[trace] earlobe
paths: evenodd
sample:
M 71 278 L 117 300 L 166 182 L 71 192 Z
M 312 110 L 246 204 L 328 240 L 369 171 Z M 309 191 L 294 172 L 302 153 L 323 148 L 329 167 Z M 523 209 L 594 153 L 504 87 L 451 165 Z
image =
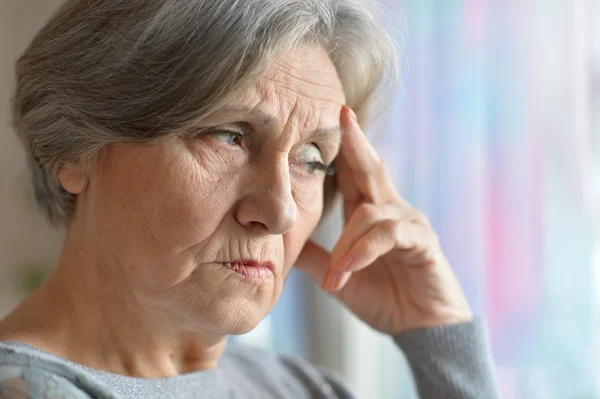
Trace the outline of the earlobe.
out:
M 81 166 L 66 165 L 62 167 L 58 174 L 58 178 L 63 188 L 67 191 L 72 194 L 80 194 L 84 189 L 86 185 L 87 181 L 87 174 L 85 173 L 85 169 Z

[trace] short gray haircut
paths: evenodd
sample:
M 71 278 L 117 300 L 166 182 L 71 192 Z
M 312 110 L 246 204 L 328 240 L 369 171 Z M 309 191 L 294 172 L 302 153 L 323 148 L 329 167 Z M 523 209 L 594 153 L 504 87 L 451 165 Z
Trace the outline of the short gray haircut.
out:
M 300 46 L 321 46 L 328 51 L 342 82 L 348 105 L 355 110 L 364 127 L 371 118 L 373 109 L 385 88 L 396 87 L 398 79 L 397 45 L 377 17 L 378 4 L 355 0 L 68 0 L 38 34 L 16 63 L 16 91 L 13 102 L 13 115 L 15 129 L 26 150 L 36 200 L 43 213 L 55 226 L 66 226 L 74 213 L 76 198 L 61 187 L 57 175 L 62 166 L 91 163 L 104 147 L 113 143 L 155 140 L 186 128 L 213 112 L 262 75 L 275 56 Z

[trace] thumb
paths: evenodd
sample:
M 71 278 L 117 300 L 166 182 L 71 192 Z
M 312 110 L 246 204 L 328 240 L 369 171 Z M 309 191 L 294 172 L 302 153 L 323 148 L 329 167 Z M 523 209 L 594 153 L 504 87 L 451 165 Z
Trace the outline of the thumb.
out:
M 325 249 L 311 240 L 306 243 L 295 263 L 295 267 L 309 275 L 313 279 L 321 286 L 322 286 L 327 271 L 330 263 L 331 254 Z

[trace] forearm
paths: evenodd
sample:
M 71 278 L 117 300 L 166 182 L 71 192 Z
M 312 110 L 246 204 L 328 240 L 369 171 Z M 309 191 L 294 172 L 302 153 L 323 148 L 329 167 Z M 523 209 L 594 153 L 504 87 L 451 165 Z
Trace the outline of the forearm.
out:
M 420 398 L 425 399 L 441 398 L 452 399 L 495 399 L 499 397 L 487 331 L 483 320 L 477 318 L 471 322 L 409 332 L 394 337 L 395 341 L 404 352 L 411 367 L 419 393 Z

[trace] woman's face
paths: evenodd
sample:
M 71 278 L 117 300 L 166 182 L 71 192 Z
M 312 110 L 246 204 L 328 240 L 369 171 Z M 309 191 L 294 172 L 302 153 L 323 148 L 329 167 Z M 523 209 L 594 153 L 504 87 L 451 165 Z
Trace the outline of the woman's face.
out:
M 105 272 L 126 282 L 139 301 L 166 309 L 198 327 L 221 333 L 234 334 L 249 331 L 270 311 L 280 296 L 287 276 L 302 247 L 316 227 L 322 214 L 324 172 L 321 165 L 331 165 L 338 151 L 341 137 L 339 123 L 341 108 L 345 101 L 342 85 L 326 50 L 305 48 L 293 51 L 277 59 L 263 78 L 231 104 L 198 123 L 198 128 L 155 145 L 116 145 L 109 147 L 98 164 L 85 192 L 79 199 L 76 222 L 82 221 L 113 266 Z M 266 268 L 255 268 L 251 262 L 256 262 Z

